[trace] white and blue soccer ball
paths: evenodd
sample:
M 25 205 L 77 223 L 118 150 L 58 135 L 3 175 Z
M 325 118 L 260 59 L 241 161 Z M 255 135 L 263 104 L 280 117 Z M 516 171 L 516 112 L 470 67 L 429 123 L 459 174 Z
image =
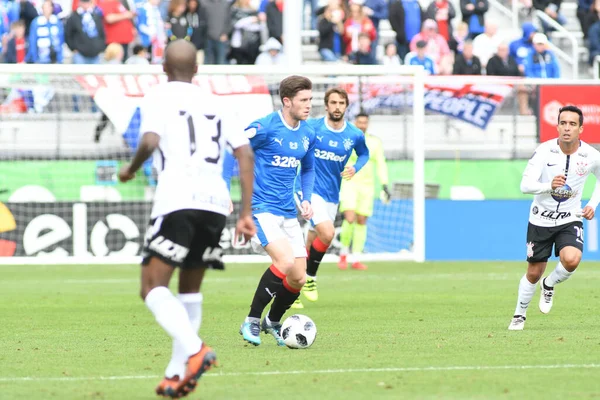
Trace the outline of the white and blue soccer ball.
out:
M 305 315 L 300 314 L 296 314 L 287 318 L 283 323 L 281 329 L 281 335 L 287 347 L 294 349 L 304 349 L 310 347 L 315 341 L 317 330 L 316 326 L 312 319 Z

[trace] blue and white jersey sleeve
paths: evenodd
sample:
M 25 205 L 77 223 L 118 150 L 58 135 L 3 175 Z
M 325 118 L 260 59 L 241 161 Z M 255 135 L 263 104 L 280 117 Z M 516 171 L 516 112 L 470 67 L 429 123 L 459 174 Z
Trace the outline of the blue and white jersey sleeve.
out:
M 268 142 L 268 136 L 265 124 L 267 119 L 268 118 L 262 118 L 251 123 L 245 130 L 246 136 L 250 141 L 250 143 L 254 151 L 258 150 Z
M 365 137 L 362 133 L 356 139 L 354 149 L 358 157 L 358 158 L 354 165 L 355 171 L 357 174 L 364 166 L 369 160 L 370 155 L 368 148 L 366 144 Z

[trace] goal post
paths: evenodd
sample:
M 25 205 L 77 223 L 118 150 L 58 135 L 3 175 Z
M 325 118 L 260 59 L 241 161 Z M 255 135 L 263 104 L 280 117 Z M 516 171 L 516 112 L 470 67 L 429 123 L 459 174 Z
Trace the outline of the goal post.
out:
M 72 65 L 0 64 L 0 250 L 0 264 L 123 264 L 138 263 L 157 176 L 148 163 L 133 181 L 124 185 L 117 182 L 116 175 L 119 165 L 130 160 L 136 147 L 139 130 L 139 103 L 147 89 L 167 80 L 160 65 Z M 393 201 L 388 205 L 381 204 L 378 189 L 374 188 L 375 212 L 368 222 L 368 236 L 363 261 L 425 261 L 425 180 L 424 164 L 425 122 L 425 73 L 421 66 L 361 66 L 333 64 L 291 67 L 271 66 L 200 66 L 195 81 L 206 93 L 226 97 L 227 111 L 244 125 L 281 107 L 278 92 L 279 82 L 288 75 L 308 76 L 313 83 L 313 117 L 324 116 L 324 93 L 329 87 L 340 86 L 349 92 L 351 106 L 346 111 L 350 119 L 363 110 L 371 116 L 369 132 L 381 138 L 389 164 L 398 159 L 412 159 L 412 182 L 402 182 L 392 173 L 388 178 Z M 221 242 L 227 262 L 266 262 L 266 257 L 253 254 L 249 246 L 235 246 L 232 234 L 239 203 L 239 186 L 234 179 L 232 189 L 235 211 L 229 218 Z M 324 262 L 336 260 L 340 242 L 336 239 Z M 335 222 L 338 232 L 342 220 L 339 214 Z

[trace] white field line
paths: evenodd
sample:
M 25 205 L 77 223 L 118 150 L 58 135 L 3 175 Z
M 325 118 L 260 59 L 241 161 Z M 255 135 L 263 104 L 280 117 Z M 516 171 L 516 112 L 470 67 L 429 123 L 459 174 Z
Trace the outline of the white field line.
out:
M 435 372 L 468 371 L 511 370 L 526 370 L 539 369 L 543 370 L 576 369 L 596 369 L 600 368 L 600 364 L 558 364 L 554 365 L 518 365 L 484 366 L 458 366 L 404 367 L 373 368 L 355 369 L 335 369 L 313 370 L 273 371 L 249 372 L 209 373 L 205 377 L 222 377 L 295 375 L 330 374 L 371 373 L 408 372 Z M 107 381 L 161 379 L 160 375 L 126 375 L 124 376 L 102 376 L 80 377 L 0 377 L 0 383 L 5 382 L 49 382 L 53 381 L 64 382 L 89 381 Z

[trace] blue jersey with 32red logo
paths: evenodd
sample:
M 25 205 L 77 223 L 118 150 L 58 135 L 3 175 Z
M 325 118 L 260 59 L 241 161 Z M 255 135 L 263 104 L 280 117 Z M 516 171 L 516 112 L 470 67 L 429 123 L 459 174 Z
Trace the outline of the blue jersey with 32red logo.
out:
M 342 128 L 338 130 L 332 128 L 328 125 L 325 117 L 317 119 L 312 119 L 308 121 L 315 131 L 316 143 L 314 152 L 315 154 L 315 183 L 313 193 L 319 194 L 326 202 L 338 203 L 342 177 L 341 175 L 353 150 L 357 152 L 358 160 L 354 166 L 357 172 L 369 161 L 369 151 L 366 145 L 363 132 L 350 123 L 346 121 Z M 300 190 L 297 186 L 296 191 Z
M 296 207 L 293 195 L 294 183 L 299 165 L 302 164 L 302 171 L 313 171 L 314 161 L 315 131 L 306 121 L 300 121 L 296 128 L 291 128 L 284 120 L 280 110 L 253 122 L 245 129 L 255 154 L 255 165 L 254 174 L 255 178 L 252 202 L 253 214 L 265 212 L 288 218 L 294 218 L 297 214 Z M 312 184 L 310 188 L 302 188 L 312 194 Z M 310 201 L 310 197 L 304 198 Z

